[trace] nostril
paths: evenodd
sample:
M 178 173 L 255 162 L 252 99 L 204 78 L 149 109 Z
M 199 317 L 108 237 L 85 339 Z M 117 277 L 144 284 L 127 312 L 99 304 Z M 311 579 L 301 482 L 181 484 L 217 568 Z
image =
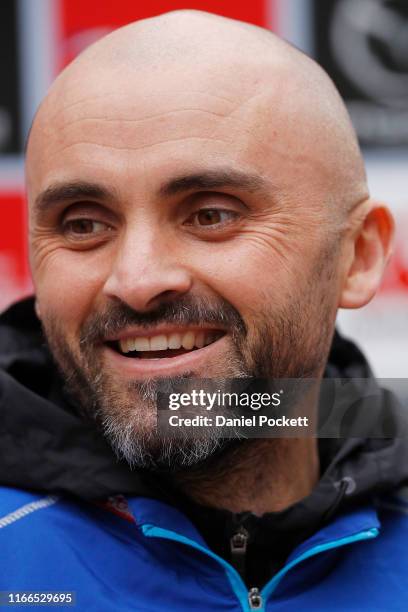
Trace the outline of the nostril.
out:
M 179 291 L 172 289 L 167 289 L 153 296 L 146 304 L 146 308 L 151 309 L 159 308 L 172 303 L 170 302 L 176 302 L 181 299 L 184 293 L 183 291 Z

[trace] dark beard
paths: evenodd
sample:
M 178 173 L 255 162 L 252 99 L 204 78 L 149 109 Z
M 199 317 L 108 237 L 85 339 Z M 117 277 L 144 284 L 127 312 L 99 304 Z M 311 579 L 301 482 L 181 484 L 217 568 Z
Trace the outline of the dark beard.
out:
M 165 384 L 171 390 L 181 377 L 128 382 L 126 389 L 123 383 L 117 385 L 104 369 L 100 355 L 103 339 L 131 325 L 145 327 L 165 322 L 183 325 L 208 324 L 227 328 L 232 346 L 216 379 L 257 378 L 269 379 L 317 377 L 326 362 L 333 334 L 335 311 L 330 295 L 327 291 L 316 292 L 315 282 L 322 286 L 321 270 L 316 270 L 316 276 L 309 280 L 305 291 L 279 313 L 270 306 L 258 314 L 250 332 L 236 309 L 223 299 L 216 302 L 185 296 L 173 302 L 164 303 L 154 311 L 139 314 L 122 302 L 112 302 L 102 311 L 91 315 L 83 324 L 80 331 L 79 351 L 75 352 L 66 341 L 62 327 L 55 318 L 48 317 L 43 326 L 51 351 L 66 382 L 66 390 L 77 404 L 84 418 L 91 419 L 107 438 L 118 457 L 125 459 L 131 467 L 140 467 L 156 470 L 177 471 L 204 464 L 215 456 L 234 446 L 237 441 L 224 439 L 212 429 L 208 434 L 199 438 L 186 434 L 181 440 L 160 436 L 156 429 L 156 403 L 158 384 L 162 391 Z M 181 378 L 198 378 L 193 372 L 186 372 Z

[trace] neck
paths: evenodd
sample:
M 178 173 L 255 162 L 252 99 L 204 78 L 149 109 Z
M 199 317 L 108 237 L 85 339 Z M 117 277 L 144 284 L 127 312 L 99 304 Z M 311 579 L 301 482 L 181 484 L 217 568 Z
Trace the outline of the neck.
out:
M 287 508 L 310 494 L 319 477 L 319 462 L 316 438 L 277 438 L 273 439 L 259 439 L 242 441 L 228 450 L 211 465 L 188 473 L 178 474 L 177 485 L 191 498 L 199 504 L 226 510 L 236 513 L 247 511 L 259 516 L 269 512 L 276 512 Z

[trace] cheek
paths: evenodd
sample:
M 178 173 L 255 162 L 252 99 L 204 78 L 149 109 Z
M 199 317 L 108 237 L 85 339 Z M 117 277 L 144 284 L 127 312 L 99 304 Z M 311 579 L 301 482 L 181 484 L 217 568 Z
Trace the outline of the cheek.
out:
M 33 278 L 36 295 L 40 309 L 42 318 L 46 319 L 50 317 L 57 318 L 58 322 L 62 324 L 67 336 L 75 334 L 82 323 L 93 309 L 99 293 L 106 279 L 107 267 L 103 257 L 94 254 L 74 252 L 63 249 L 57 249 L 41 259 L 41 264 L 35 267 L 35 255 L 33 259 Z
M 204 254 L 202 247 L 190 261 L 197 271 L 202 282 L 233 305 L 244 318 L 255 318 L 259 312 L 271 305 L 277 310 L 284 306 L 299 290 L 304 279 L 304 256 L 289 244 L 284 246 L 275 242 L 271 239 L 258 234 L 238 238 L 229 244 L 210 244 Z

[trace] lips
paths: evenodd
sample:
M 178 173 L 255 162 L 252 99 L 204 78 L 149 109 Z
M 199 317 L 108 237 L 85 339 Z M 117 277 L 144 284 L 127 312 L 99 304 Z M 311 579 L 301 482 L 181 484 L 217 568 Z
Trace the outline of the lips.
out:
M 142 380 L 148 377 L 155 377 L 181 375 L 187 372 L 195 372 L 197 377 L 211 376 L 212 363 L 217 363 L 219 359 L 223 357 L 228 349 L 228 335 L 225 330 L 196 328 L 155 328 L 154 332 L 148 333 L 146 329 L 126 330 L 118 335 L 119 337 L 107 339 L 104 344 L 105 365 L 109 370 L 117 372 L 119 377 L 128 380 Z M 149 347 L 144 350 L 137 350 L 136 347 Z M 175 346 L 181 344 L 180 348 L 169 348 L 169 346 Z
M 185 330 L 171 330 L 171 331 L 147 335 L 134 335 L 128 334 L 124 337 L 114 341 L 110 341 L 108 345 L 123 356 L 128 358 L 151 359 L 158 359 L 176 356 L 200 349 L 211 344 L 224 335 L 223 331 L 211 329 L 189 329 Z

